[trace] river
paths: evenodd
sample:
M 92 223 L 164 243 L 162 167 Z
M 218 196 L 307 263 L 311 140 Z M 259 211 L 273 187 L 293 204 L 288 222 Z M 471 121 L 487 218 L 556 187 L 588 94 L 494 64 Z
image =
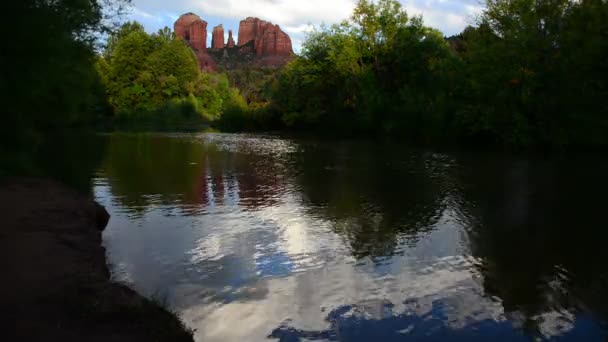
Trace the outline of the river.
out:
M 606 219 L 608 161 L 598 157 L 520 157 L 478 152 L 443 152 L 415 149 L 396 144 L 302 140 L 269 136 L 210 134 L 116 134 L 105 136 L 105 156 L 93 179 L 93 195 L 113 216 L 103 238 L 114 278 L 157 300 L 179 314 L 195 334 L 196 341 L 569 341 L 605 341 L 608 337 L 608 227 Z

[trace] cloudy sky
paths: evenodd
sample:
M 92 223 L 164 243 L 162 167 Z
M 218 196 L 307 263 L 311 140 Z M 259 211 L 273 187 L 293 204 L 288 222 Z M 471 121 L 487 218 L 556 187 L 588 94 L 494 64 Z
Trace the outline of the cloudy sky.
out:
M 188 12 L 196 13 L 209 23 L 208 30 L 219 24 L 223 24 L 227 35 L 228 29 L 232 29 L 236 40 L 238 32 L 239 21 L 250 16 L 257 17 L 280 25 L 291 37 L 296 51 L 298 51 L 310 25 L 330 24 L 337 23 L 349 17 L 357 0 L 171 0 L 133 0 L 133 7 L 128 19 L 136 20 L 144 25 L 147 31 L 154 32 L 165 26 L 173 27 L 174 21 L 182 14 Z M 460 32 L 468 24 L 472 23 L 481 9 L 480 0 L 399 0 L 405 7 L 410 15 L 423 15 L 426 24 L 439 29 L 447 36 Z

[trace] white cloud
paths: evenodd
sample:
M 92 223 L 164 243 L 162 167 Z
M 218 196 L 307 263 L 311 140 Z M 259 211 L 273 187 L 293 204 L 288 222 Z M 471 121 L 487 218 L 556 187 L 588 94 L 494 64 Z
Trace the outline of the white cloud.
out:
M 355 5 L 355 0 L 308 0 L 304 1 L 284 0 L 208 0 L 199 3 L 199 8 L 205 13 L 216 16 L 223 17 L 242 17 L 253 16 L 262 18 L 273 22 L 280 25 L 297 25 L 310 22 L 315 23 L 325 22 L 332 23 L 348 17 Z
M 468 25 L 474 24 L 477 15 L 481 13 L 482 8 L 478 0 L 412 0 L 404 2 L 404 6 L 410 15 L 422 15 L 424 19 L 425 24 L 432 27 L 440 30 L 446 35 L 451 35 L 459 33 Z
M 294 26 L 283 26 L 282 28 L 284 31 L 288 33 L 299 34 L 311 32 L 314 30 L 314 25 L 310 24 L 300 24 L 302 25 Z
M 157 19 L 157 17 L 151 14 L 141 10 L 138 8 L 134 8 L 132 14 L 133 16 L 138 17 L 149 19 Z
M 170 12 L 177 15 L 187 12 L 194 12 L 204 17 L 212 16 L 221 18 L 242 19 L 250 16 L 259 17 L 280 25 L 298 25 L 311 22 L 317 24 L 322 22 L 333 23 L 348 17 L 355 5 L 356 0 L 309 0 L 303 1 L 283 0 L 178 0 L 169 2 L 161 0 L 133 0 L 134 7 L 149 13 Z

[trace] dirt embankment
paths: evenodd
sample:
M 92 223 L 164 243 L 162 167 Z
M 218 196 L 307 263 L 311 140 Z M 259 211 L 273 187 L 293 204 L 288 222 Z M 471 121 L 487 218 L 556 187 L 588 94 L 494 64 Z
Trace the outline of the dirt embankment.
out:
M 0 185 L 0 270 L 2 277 L 0 283 L 0 316 L 4 341 L 192 341 L 191 333 L 184 328 L 179 319 L 156 304 L 144 298 L 125 286 L 111 282 L 106 264 L 101 235 L 109 217 L 104 209 L 91 200 L 59 184 L 44 180 L 5 180 Z

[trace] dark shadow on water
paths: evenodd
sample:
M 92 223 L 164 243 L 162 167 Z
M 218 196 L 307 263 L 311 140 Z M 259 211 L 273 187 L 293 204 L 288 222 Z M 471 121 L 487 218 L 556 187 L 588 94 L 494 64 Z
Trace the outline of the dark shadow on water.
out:
M 536 315 L 558 309 L 591 314 L 603 321 L 608 317 L 608 268 L 605 262 L 608 258 L 608 232 L 605 228 L 605 198 L 608 191 L 608 183 L 605 179 L 608 169 L 608 164 L 603 160 L 581 158 L 558 161 L 513 160 L 498 158 L 488 158 L 481 160 L 477 159 L 463 158 L 458 176 L 464 184 L 462 194 L 468 204 L 466 210 L 473 218 L 468 229 L 472 254 L 483 262 L 479 266 L 483 279 L 484 290 L 489 295 L 501 298 L 505 312 L 519 314 L 526 318 L 529 329 L 535 330 L 536 323 L 533 319 Z
M 0 163 L 0 176 L 15 177 L 26 177 L 49 178 L 62 183 L 82 193 L 89 194 L 92 190 L 92 179 L 105 154 L 105 138 L 87 130 L 83 132 L 67 132 L 48 139 L 35 148 L 24 147 L 2 155 L 3 159 Z
M 525 341 L 545 337 L 542 319 L 548 315 L 570 318 L 571 329 L 551 340 L 582 341 L 603 341 L 608 332 L 600 327 L 608 319 L 608 231 L 606 227 L 605 207 L 608 190 L 608 162 L 601 158 L 547 158 L 517 157 L 486 153 L 443 153 L 412 149 L 390 144 L 305 142 L 238 135 L 196 135 L 184 136 L 116 134 L 108 137 L 107 153 L 102 167 L 112 199 L 120 209 L 141 218 L 148 211 L 172 220 L 164 222 L 177 226 L 201 215 L 227 232 L 231 231 L 213 210 L 220 207 L 223 213 L 237 213 L 249 229 L 233 236 L 244 244 L 222 246 L 223 259 L 201 259 L 191 267 L 193 283 L 200 281 L 198 274 L 205 274 L 205 286 L 215 289 L 232 286 L 235 294 L 217 300 L 229 302 L 259 299 L 268 293 L 266 289 L 249 298 L 246 288 L 267 278 L 287 278 L 295 276 L 298 256 L 276 248 L 279 237 L 274 221 L 251 218 L 266 208 L 293 208 L 298 215 L 307 219 L 300 229 L 317 234 L 315 222 L 325 222 L 328 231 L 341 239 L 338 248 L 312 255 L 325 264 L 344 253 L 359 266 L 371 259 L 375 271 L 383 269 L 389 274 L 398 275 L 400 262 L 422 261 L 418 264 L 408 264 L 416 272 L 423 265 L 451 268 L 443 264 L 441 257 L 456 257 L 467 261 L 457 271 L 474 276 L 480 290 L 473 297 L 457 296 L 466 306 L 485 299 L 495 303 L 505 319 L 478 319 L 455 326 L 449 322 L 458 311 L 445 312 L 441 300 L 451 294 L 441 289 L 427 314 L 393 313 L 374 318 L 351 315 L 356 305 L 342 307 L 328 315 L 329 329 L 322 331 L 297 330 L 288 323 L 272 332 L 271 337 L 286 341 L 296 341 L 300 339 L 354 341 L 378 340 L 383 341 Z M 183 250 L 173 250 L 192 243 L 190 236 L 180 236 L 184 243 L 173 246 L 160 240 L 159 246 L 180 254 Z M 168 285 L 187 272 L 179 270 L 169 278 Z M 336 282 L 356 281 L 336 276 Z M 360 267 L 357 271 L 368 272 L 368 268 Z

